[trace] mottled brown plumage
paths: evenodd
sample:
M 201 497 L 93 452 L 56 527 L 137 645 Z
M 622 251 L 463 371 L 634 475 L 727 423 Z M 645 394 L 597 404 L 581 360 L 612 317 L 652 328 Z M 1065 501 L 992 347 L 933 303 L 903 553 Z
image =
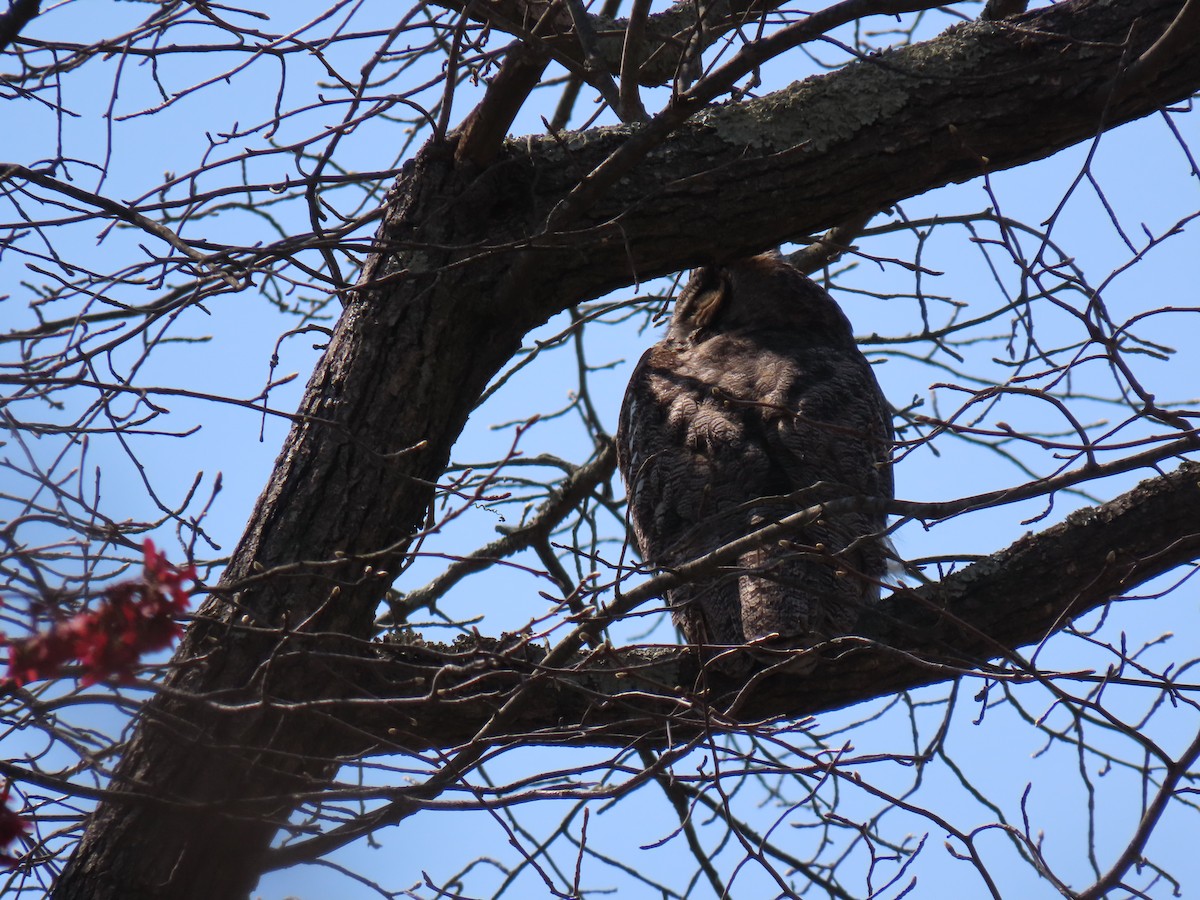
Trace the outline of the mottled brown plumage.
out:
M 891 498 L 893 489 L 889 459 L 892 436 L 890 415 L 871 368 L 856 346 L 849 322 L 829 295 L 775 254 L 698 269 L 679 296 L 667 335 L 643 355 L 633 374 L 624 399 L 617 436 L 618 459 L 629 497 L 629 521 L 644 560 L 669 569 L 698 557 L 750 531 L 822 499 L 850 494 Z M 765 643 L 795 648 L 851 631 L 863 607 L 876 601 L 886 561 L 885 515 L 852 512 L 798 528 L 785 540 L 745 554 L 714 578 L 674 588 L 667 597 L 676 623 L 693 644 L 738 645 L 775 636 Z M 820 496 L 788 497 L 819 482 L 832 485 Z

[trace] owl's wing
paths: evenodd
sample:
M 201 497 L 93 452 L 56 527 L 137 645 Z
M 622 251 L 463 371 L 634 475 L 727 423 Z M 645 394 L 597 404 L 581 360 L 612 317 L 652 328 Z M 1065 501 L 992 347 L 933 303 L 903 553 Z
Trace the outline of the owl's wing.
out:
M 797 357 L 787 380 L 781 409 L 769 411 L 764 418 L 764 438 L 773 464 L 779 469 L 781 480 L 792 492 L 821 481 L 836 483 L 860 495 L 892 498 L 893 483 L 890 459 L 893 436 L 890 411 L 867 361 L 856 349 L 849 353 L 840 348 L 814 348 Z
M 629 523 L 643 560 L 667 569 L 691 561 L 747 532 L 749 518 L 744 502 L 747 497 L 762 495 L 770 463 L 761 447 L 747 441 L 742 414 L 723 405 L 712 390 L 712 373 L 696 372 L 694 359 L 683 360 L 676 349 L 660 343 L 647 352 L 636 367 L 625 396 L 616 437 L 618 461 L 627 489 Z M 737 566 L 730 566 L 730 571 L 700 583 L 683 585 L 669 592 L 674 619 L 692 643 L 743 644 Z
M 893 492 L 890 458 L 892 435 L 890 413 L 867 362 L 856 349 L 819 347 L 792 354 L 787 380 L 776 385 L 781 401 L 764 408 L 760 439 L 771 464 L 774 498 L 756 508 L 755 517 L 760 523 L 776 520 L 802 507 L 848 494 L 890 498 Z M 839 634 L 851 630 L 864 605 L 878 600 L 878 582 L 886 570 L 888 551 L 885 514 L 855 511 L 828 516 L 794 531 L 789 553 L 773 546 L 749 553 L 741 561 L 748 572 L 762 573 L 745 577 L 743 585 L 744 630 L 748 637 L 766 634 Z M 783 499 L 818 483 L 830 484 L 827 491 Z

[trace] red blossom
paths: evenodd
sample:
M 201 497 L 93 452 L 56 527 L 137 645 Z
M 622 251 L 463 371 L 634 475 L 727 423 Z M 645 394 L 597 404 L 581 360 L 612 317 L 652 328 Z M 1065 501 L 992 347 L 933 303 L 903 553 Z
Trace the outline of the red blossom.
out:
M 134 668 L 143 654 L 167 648 L 183 631 L 175 617 L 187 609 L 190 593 L 181 585 L 196 578 L 194 567 L 178 568 L 170 564 L 148 538 L 144 544 L 145 563 L 143 579 L 123 581 L 109 587 L 95 608 L 53 625 L 49 630 L 24 639 L 9 641 L 9 681 L 20 686 L 35 680 L 53 677 L 67 661 L 77 660 L 83 669 L 81 684 L 86 686 L 103 679 L 114 677 L 122 682 L 132 680 Z
M 7 803 L 11 786 L 7 781 L 0 793 L 0 869 L 12 868 L 18 861 L 16 857 L 9 855 L 7 850 L 8 846 L 30 830 L 30 826 L 26 821 L 9 807 Z

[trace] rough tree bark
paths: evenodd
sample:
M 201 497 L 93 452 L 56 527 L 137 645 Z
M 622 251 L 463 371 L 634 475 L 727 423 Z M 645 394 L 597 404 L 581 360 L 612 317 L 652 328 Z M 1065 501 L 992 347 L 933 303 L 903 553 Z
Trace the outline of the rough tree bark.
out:
M 635 160 L 572 213 L 568 229 L 547 230 L 546 223 L 577 183 L 641 130 L 620 128 L 509 142 L 488 169 L 455 163 L 452 144 L 430 145 L 400 174 L 365 281 L 348 303 L 304 396 L 298 419 L 223 580 L 184 639 L 164 689 L 146 708 L 113 782 L 126 796 L 102 803 L 55 891 L 59 898 L 235 897 L 247 894 L 270 859 L 269 843 L 296 803 L 293 795 L 331 778 L 342 738 L 322 717 L 295 713 L 296 707 L 349 697 L 378 601 L 426 507 L 468 413 L 487 383 L 518 348 L 523 334 L 561 309 L 625 284 L 731 254 L 756 251 L 947 183 L 1039 158 L 1190 95 L 1200 86 L 1200 54 L 1177 54 L 1128 87 L 1114 80 L 1169 24 L 1182 5 L 1176 0 L 1074 0 L 1001 23 L 973 23 L 902 51 L 885 53 L 753 102 L 717 107 L 691 119 Z M 328 659 L 345 650 L 347 667 L 284 665 L 289 650 L 315 639 Z M 1071 606 L 1065 594 L 1050 621 Z M 854 655 L 837 664 L 855 669 Z

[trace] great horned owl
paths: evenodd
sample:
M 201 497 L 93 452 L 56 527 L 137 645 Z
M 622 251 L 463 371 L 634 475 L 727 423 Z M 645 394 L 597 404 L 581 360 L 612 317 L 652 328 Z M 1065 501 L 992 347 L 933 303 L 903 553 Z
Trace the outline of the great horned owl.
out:
M 625 394 L 616 439 L 619 465 L 627 488 L 630 524 L 644 560 L 667 570 L 694 559 L 754 529 L 821 500 L 848 494 L 892 498 L 893 482 L 889 459 L 893 435 L 889 411 L 871 368 L 854 341 L 850 324 L 831 296 L 774 253 L 697 270 L 679 296 L 667 335 L 641 357 Z M 673 588 L 667 598 L 675 621 L 691 644 L 739 645 L 777 635 L 765 644 L 800 647 L 850 631 L 864 606 L 877 601 L 888 549 L 883 514 L 852 512 L 798 528 L 786 539 L 746 553 L 713 578 Z M 795 491 L 826 482 L 829 491 L 789 498 Z

